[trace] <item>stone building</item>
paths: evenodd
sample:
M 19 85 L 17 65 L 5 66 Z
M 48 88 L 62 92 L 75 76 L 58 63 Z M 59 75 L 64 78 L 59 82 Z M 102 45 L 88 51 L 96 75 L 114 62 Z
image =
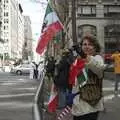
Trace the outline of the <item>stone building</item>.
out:
M 76 19 L 76 28 L 77 42 L 80 42 L 81 38 L 85 35 L 92 35 L 96 36 L 104 52 L 113 52 L 115 49 L 120 47 L 120 0 L 73 0 L 75 1 Z M 73 5 L 72 0 L 53 0 L 52 3 L 54 7 L 55 10 L 60 18 L 60 19 L 64 25 L 64 33 L 62 36 L 62 42 L 64 42 L 63 47 L 71 47 L 71 45 L 73 45 L 72 35 L 74 35 L 72 32 L 72 7 Z

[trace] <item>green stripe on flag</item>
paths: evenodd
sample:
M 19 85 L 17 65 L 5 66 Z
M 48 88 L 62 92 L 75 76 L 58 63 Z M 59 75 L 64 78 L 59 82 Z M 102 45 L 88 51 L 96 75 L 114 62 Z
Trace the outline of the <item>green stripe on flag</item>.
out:
M 54 38 L 53 41 L 54 39 L 54 44 L 59 44 L 62 38 L 62 33 L 60 32 L 58 32 Z
M 50 6 L 50 2 L 47 6 L 46 13 L 45 14 L 45 18 L 49 13 L 53 12 L 52 8 Z
M 85 85 L 88 79 L 88 74 L 87 76 L 88 72 L 88 69 L 86 68 L 85 67 L 82 71 L 82 72 L 77 78 L 78 83 L 80 86 L 81 87 Z

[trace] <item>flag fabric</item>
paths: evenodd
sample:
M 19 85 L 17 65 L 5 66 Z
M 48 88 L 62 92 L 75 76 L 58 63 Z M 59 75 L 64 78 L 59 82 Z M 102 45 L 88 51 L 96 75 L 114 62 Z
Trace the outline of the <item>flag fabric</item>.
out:
M 61 39 L 62 33 L 62 31 L 60 31 L 60 33 L 59 31 L 53 39 L 54 41 L 54 48 L 59 48 L 60 47 L 60 43 L 62 38 Z
M 71 66 L 70 66 L 70 71 L 69 71 L 69 84 L 72 85 L 72 86 L 75 85 L 76 82 L 76 79 L 77 79 L 78 75 L 80 76 L 81 75 L 83 74 L 84 71 L 83 69 L 85 68 L 85 60 L 84 59 L 79 59 L 78 57 L 74 62 L 74 63 L 71 64 Z M 84 74 L 84 75 L 86 75 Z M 87 80 L 85 79 L 85 80 Z M 85 77 L 86 78 L 86 77 Z
M 43 54 L 42 53 L 46 47 L 49 41 L 53 39 L 53 38 L 56 34 L 57 33 L 64 28 L 63 27 L 63 26 L 55 12 L 54 10 L 53 12 L 53 10 L 50 5 L 51 4 L 48 4 L 45 15 L 44 20 L 43 26 L 42 28 L 42 32 L 40 37 L 36 48 L 36 52 L 39 54 Z
M 51 92 L 48 104 L 48 111 L 51 112 L 55 112 L 58 105 L 58 93 L 55 85 L 53 83 L 51 90 Z
M 80 87 L 80 88 L 85 85 L 88 79 L 88 74 L 87 76 L 88 69 L 87 68 L 83 68 L 81 74 L 80 73 L 77 77 L 77 81 Z

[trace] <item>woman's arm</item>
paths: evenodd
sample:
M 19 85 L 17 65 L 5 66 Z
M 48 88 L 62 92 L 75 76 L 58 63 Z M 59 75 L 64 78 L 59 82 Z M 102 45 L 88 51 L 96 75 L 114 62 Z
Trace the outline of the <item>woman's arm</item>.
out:
M 87 61 L 86 65 L 88 68 L 89 69 L 95 73 L 99 78 L 102 78 L 103 77 L 103 73 L 105 66 L 104 61 L 102 57 L 103 56 L 97 55 L 95 56 L 89 56 L 87 57 Z

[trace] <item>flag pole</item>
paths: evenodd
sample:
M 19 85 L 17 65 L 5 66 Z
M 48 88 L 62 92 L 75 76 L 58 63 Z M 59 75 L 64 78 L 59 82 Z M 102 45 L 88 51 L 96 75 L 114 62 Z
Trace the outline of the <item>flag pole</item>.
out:
M 76 3 L 76 0 L 72 0 L 72 33 L 73 45 L 76 45 L 77 44 L 77 40 L 76 27 L 76 5 L 75 7 Z

